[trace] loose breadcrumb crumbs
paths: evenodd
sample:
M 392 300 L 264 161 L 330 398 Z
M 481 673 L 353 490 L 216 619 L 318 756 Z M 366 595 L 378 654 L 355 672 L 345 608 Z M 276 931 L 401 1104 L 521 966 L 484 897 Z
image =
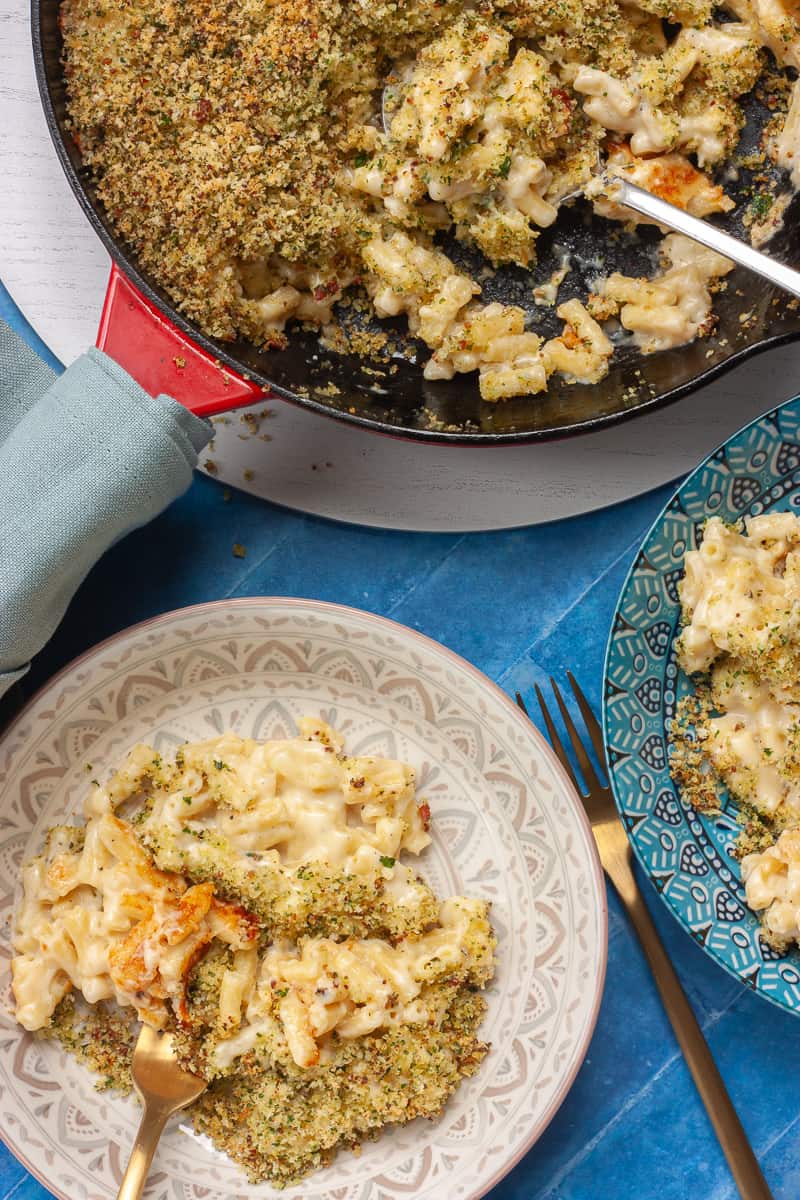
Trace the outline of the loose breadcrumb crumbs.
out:
M 131 1060 L 137 1034 L 136 1023 L 130 1011 L 125 1012 L 109 1004 L 87 1005 L 70 994 L 61 1001 L 49 1025 L 37 1033 L 36 1037 L 55 1038 L 69 1054 L 99 1076 L 96 1086 L 98 1091 L 112 1090 L 126 1096 L 132 1089 Z
M 265 1181 L 282 1188 L 331 1161 L 338 1146 L 355 1150 L 362 1139 L 374 1140 L 384 1125 L 438 1116 L 462 1079 L 475 1073 L 489 1048 L 474 1035 L 485 1013 L 486 1001 L 473 991 L 442 985 L 445 1014 L 440 1025 L 406 1026 L 339 1045 L 324 1068 L 302 1071 L 282 1066 L 267 1070 L 245 1062 L 233 1077 L 214 1084 L 192 1109 L 193 1126 L 244 1167 L 252 1183 Z
M 695 693 L 680 699 L 669 732 L 670 771 L 684 798 L 696 811 L 708 814 L 717 814 L 721 811 L 720 802 L 719 780 L 710 767 L 705 749 L 708 733 L 706 722 L 713 712 L 710 690 L 707 684 L 699 683 Z

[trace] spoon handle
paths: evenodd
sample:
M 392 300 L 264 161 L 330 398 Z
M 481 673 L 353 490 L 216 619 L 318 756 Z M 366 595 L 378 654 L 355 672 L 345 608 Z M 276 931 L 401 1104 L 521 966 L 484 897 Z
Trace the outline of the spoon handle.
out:
M 155 1105 L 145 1105 L 142 1117 L 126 1171 L 122 1181 L 118 1195 L 118 1200 L 141 1200 L 151 1163 L 162 1132 L 171 1110 Z
M 795 296 L 800 297 L 800 272 L 774 260 L 734 237 L 626 180 L 613 177 L 606 181 L 606 192 L 614 200 L 705 246 L 758 274 Z

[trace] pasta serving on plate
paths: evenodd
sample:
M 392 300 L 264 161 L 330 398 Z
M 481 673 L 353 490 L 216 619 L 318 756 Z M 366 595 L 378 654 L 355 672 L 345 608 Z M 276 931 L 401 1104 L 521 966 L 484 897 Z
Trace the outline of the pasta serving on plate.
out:
M 554 373 L 572 382 L 594 383 L 606 375 L 619 331 L 647 354 L 681 345 L 714 329 L 713 297 L 731 268 L 730 262 L 675 235 L 665 238 L 650 278 L 598 272 L 593 292 L 556 301 L 568 262 L 539 296 L 552 292 L 562 331 L 546 339 L 537 330 L 536 305 L 482 300 L 483 281 L 499 266 L 532 267 L 542 231 L 554 225 L 564 202 L 589 185 L 598 162 L 702 217 L 733 208 L 724 186 L 745 120 L 740 100 L 769 76 L 776 113 L 763 152 L 797 183 L 800 94 L 786 73 L 800 64 L 800 38 L 792 6 L 779 0 L 422 0 L 277 0 L 216 7 L 162 0 L 64 0 L 62 11 L 71 128 L 112 222 L 180 308 L 214 338 L 246 336 L 267 347 L 283 345 L 291 321 L 320 329 L 328 347 L 390 357 L 389 335 L 338 320 L 345 306 L 379 318 L 402 317 L 426 350 L 425 377 L 437 381 L 476 371 L 484 401 L 541 393 Z M 472 273 L 441 247 L 442 232 L 484 254 L 485 269 Z M 599 215 L 631 225 L 638 218 L 600 193 L 591 199 Z M 385 129 L 379 115 L 381 90 L 387 77 L 392 84 Z
M 748 904 L 761 915 L 765 937 L 779 950 L 800 939 L 800 518 L 787 512 L 754 516 L 735 528 L 714 517 L 707 522 L 700 548 L 687 553 L 680 594 L 685 624 L 678 640 L 678 663 L 698 681 L 695 693 L 681 704 L 673 732 L 672 770 L 686 797 L 698 809 L 712 812 L 719 809 L 721 784 L 739 805 L 745 827 L 740 842 L 741 870 Z
M 285 1186 L 330 1160 L 339 1146 L 353 1147 L 388 1124 L 438 1114 L 463 1077 L 476 1072 L 488 1048 L 476 1034 L 487 1005 L 479 993 L 492 978 L 494 941 L 485 901 L 456 896 L 441 902 L 402 857 L 419 854 L 430 841 L 430 809 L 416 801 L 413 770 L 399 761 L 348 756 L 338 735 L 321 721 L 308 718 L 295 739 L 258 743 L 230 733 L 206 742 L 183 745 L 169 763 L 148 746 L 136 745 L 106 785 L 94 780 L 85 804 L 85 824 L 51 828 L 44 851 L 24 865 L 22 897 L 16 917 L 12 975 L 17 1019 L 26 1029 L 57 1037 L 114 1087 L 127 1087 L 135 1021 L 171 1030 L 183 1066 L 209 1080 L 209 1088 L 190 1110 L 194 1126 L 242 1166 L 250 1178 Z

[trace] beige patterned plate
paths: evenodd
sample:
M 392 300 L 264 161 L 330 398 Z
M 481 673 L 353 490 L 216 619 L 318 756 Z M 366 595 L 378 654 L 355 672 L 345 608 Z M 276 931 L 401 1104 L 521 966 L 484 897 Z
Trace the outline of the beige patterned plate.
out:
M 147 1200 L 241 1200 L 276 1196 L 328 1200 L 473 1200 L 485 1194 L 536 1140 L 559 1106 L 584 1056 L 598 1010 L 606 959 L 605 892 L 591 834 L 577 800 L 550 750 L 504 694 L 463 660 L 419 634 L 369 614 L 316 602 L 279 599 L 246 599 L 198 606 L 170 613 L 121 633 L 75 661 L 41 691 L 0 741 L 0 883 L 5 997 L 0 1014 L 0 1132 L 11 1150 L 60 1200 L 105 1200 L 115 1196 L 138 1119 L 135 1104 L 95 1092 L 91 1076 L 48 1042 L 37 1042 L 17 1027 L 10 1013 L 8 970 L 9 919 L 21 858 L 39 848 L 42 831 L 81 804 L 90 763 L 92 774 L 107 772 L 132 743 L 146 738 L 161 751 L 229 728 L 260 739 L 292 735 L 297 716 L 317 712 L 346 735 L 348 750 L 405 758 L 417 768 L 420 792 L 432 805 L 434 841 L 422 857 L 422 872 L 440 894 L 469 893 L 492 899 L 499 960 L 483 1034 L 493 1046 L 478 1075 L 464 1083 L 440 1120 L 395 1128 L 356 1156 L 346 1152 L 301 1186 L 281 1192 L 247 1183 L 236 1168 L 177 1121 L 161 1141 Z

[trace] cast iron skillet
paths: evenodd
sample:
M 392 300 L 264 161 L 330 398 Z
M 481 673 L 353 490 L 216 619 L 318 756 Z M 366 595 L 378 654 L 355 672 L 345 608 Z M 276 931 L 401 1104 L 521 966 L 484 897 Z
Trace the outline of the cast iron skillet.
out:
M 59 0 L 32 0 L 32 29 L 36 75 L 49 129 L 68 181 L 94 229 L 119 267 L 156 308 L 210 355 L 294 403 L 372 430 L 418 440 L 478 445 L 534 442 L 597 429 L 671 403 L 701 386 L 748 355 L 800 336 L 800 316 L 769 283 L 738 269 L 714 304 L 719 323 L 716 336 L 667 352 L 644 357 L 631 345 L 621 347 L 607 377 L 595 386 L 569 385 L 553 375 L 547 394 L 482 404 L 473 376 L 461 376 L 448 383 L 424 381 L 420 368 L 398 357 L 392 370 L 352 357 L 323 352 L 315 336 L 295 329 L 285 350 L 264 352 L 246 341 L 222 342 L 210 338 L 178 312 L 166 294 L 137 264 L 135 252 L 119 240 L 96 197 L 91 179 L 66 128 L 66 103 L 58 19 Z M 539 239 L 539 261 L 532 276 L 516 268 L 504 269 L 483 283 L 483 299 L 519 303 L 535 316 L 533 328 L 547 336 L 562 330 L 553 309 L 534 306 L 531 286 L 548 278 L 565 250 L 572 253 L 572 268 L 559 293 L 559 300 L 586 295 L 595 276 L 613 269 L 635 274 L 652 272 L 655 232 L 646 230 L 633 238 L 622 233 L 619 225 L 594 217 L 582 203 L 560 213 L 557 225 Z M 770 243 L 769 252 L 795 266 L 800 266 L 800 241 L 796 233 L 800 196 L 793 201 L 780 234 Z M 758 145 L 761 128 L 770 114 L 754 97 L 747 102 L 748 122 L 742 138 L 742 153 Z M 725 186 L 743 211 L 754 188 L 752 173 L 740 168 L 737 179 Z M 485 263 L 454 242 L 444 245 L 455 260 L 479 270 Z M 741 211 L 721 222 L 733 232 L 741 234 Z

